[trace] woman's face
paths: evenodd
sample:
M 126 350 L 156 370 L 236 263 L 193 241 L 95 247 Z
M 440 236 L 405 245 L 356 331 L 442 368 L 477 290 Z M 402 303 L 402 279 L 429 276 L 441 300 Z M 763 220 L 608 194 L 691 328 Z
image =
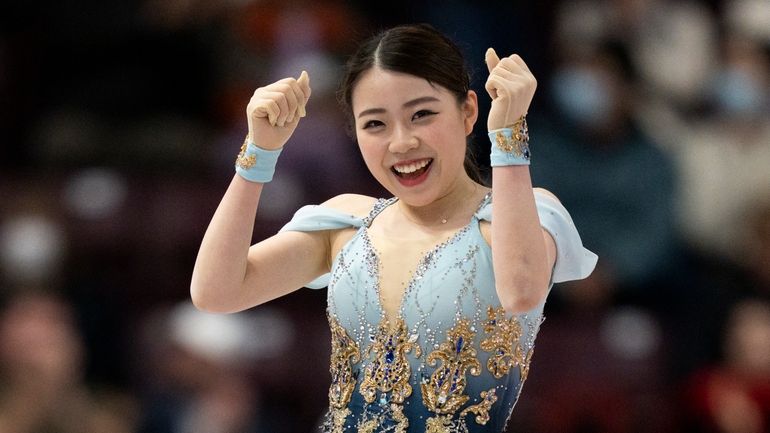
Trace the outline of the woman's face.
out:
M 455 96 L 443 87 L 430 84 L 427 80 L 412 75 L 389 71 L 375 67 L 362 74 L 352 92 L 352 104 L 357 140 L 367 167 L 376 179 L 390 192 L 408 204 L 416 206 L 426 205 L 448 194 L 459 181 L 468 179 L 463 167 L 467 135 L 471 132 L 477 117 L 477 100 L 474 92 L 470 91 L 464 103 L 458 104 Z

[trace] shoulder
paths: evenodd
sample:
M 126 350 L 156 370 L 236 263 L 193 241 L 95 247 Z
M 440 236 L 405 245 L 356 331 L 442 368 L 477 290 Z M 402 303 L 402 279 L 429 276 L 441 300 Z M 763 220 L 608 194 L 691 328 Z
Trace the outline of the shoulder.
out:
M 364 218 L 369 212 L 374 205 L 377 199 L 369 196 L 358 194 L 340 194 L 322 203 L 321 206 L 344 213 Z

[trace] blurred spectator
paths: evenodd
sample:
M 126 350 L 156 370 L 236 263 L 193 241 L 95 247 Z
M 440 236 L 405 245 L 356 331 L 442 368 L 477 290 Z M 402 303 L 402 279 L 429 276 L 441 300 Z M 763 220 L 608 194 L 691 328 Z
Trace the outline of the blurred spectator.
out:
M 770 303 L 756 298 L 750 298 L 737 304 L 732 308 L 724 335 L 722 360 L 694 374 L 691 380 L 688 396 L 691 424 L 688 431 L 697 431 L 707 433 L 764 433 L 770 430 Z
M 93 392 L 83 383 L 83 346 L 70 306 L 62 299 L 54 295 L 42 293 L 22 293 L 12 297 L 4 307 L 0 316 L 0 412 L 0 433 L 39 433 L 46 432 L 69 433 L 129 433 L 134 431 L 138 408 L 130 397 L 114 391 Z
M 738 246 L 747 235 L 745 220 L 751 207 L 758 199 L 770 195 L 770 111 L 770 59 L 767 51 L 757 41 L 735 34 L 729 34 L 723 44 L 723 63 L 713 82 L 711 97 L 714 111 L 708 116 L 679 126 L 678 138 L 662 142 L 675 159 L 681 175 L 676 202 L 679 228 L 690 245 L 702 255 L 712 255 L 739 263 L 746 260 L 746 251 Z
M 748 255 L 747 265 L 753 281 L 751 285 L 755 295 L 770 299 L 770 266 L 767 265 L 770 263 L 770 195 L 769 195 L 757 203 L 747 222 L 750 229 L 744 244 Z
M 660 433 L 673 432 L 671 402 L 665 373 L 666 355 L 669 343 L 661 322 L 647 309 L 629 306 L 612 306 L 611 296 L 618 288 L 606 286 L 609 280 L 600 275 L 583 284 L 562 284 L 557 289 L 560 293 L 559 302 L 550 302 L 546 307 L 546 323 L 541 329 L 536 345 L 534 358 L 538 361 L 530 373 L 523 397 L 516 407 L 508 431 L 536 433 L 578 433 L 589 432 L 618 433 L 629 432 Z
M 217 315 L 200 312 L 186 301 L 172 309 L 151 317 L 147 323 L 143 361 L 146 391 L 144 418 L 139 431 L 149 433 L 251 433 L 292 432 L 296 425 L 289 421 L 289 412 L 276 408 L 263 399 L 256 372 L 262 360 L 281 356 L 293 339 L 291 326 L 282 315 L 267 308 L 260 309 L 258 313 L 242 313 L 238 315 Z
M 624 291 L 644 287 L 669 272 L 673 263 L 674 243 L 672 204 L 674 177 L 671 161 L 657 147 L 654 142 L 637 128 L 632 117 L 635 77 L 622 45 L 613 43 L 589 44 L 559 46 L 560 59 L 549 87 L 556 107 L 553 118 L 542 121 L 533 119 L 530 123 L 542 159 L 531 167 L 534 184 L 552 190 L 568 207 L 586 245 L 595 250 L 602 259 L 597 267 L 598 273 L 611 281 L 609 285 Z
M 612 39 L 621 41 L 628 46 L 630 55 L 638 71 L 640 84 L 646 92 L 645 99 L 660 99 L 679 108 L 687 109 L 699 103 L 710 84 L 711 73 L 716 63 L 716 53 L 717 37 L 715 20 L 710 10 L 702 1 L 690 0 L 669 1 L 665 0 L 583 0 L 574 2 L 561 2 L 557 11 L 556 39 L 560 43 L 594 44 L 603 40 Z

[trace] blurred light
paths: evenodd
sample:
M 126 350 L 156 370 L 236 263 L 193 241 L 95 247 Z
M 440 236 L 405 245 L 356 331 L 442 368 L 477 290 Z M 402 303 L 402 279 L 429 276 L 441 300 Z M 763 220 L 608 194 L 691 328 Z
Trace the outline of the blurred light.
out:
M 736 0 L 726 3 L 725 17 L 728 24 L 732 29 L 744 34 L 764 40 L 766 42 L 770 42 L 770 1 L 766 0 Z
M 263 307 L 258 311 L 243 312 L 236 314 L 213 314 L 200 311 L 188 302 L 183 302 L 172 311 L 170 317 L 170 331 L 172 340 L 187 350 L 206 359 L 216 362 L 226 363 L 275 357 L 283 353 L 293 340 L 293 331 L 290 323 L 286 317 L 278 311 Z
M 113 170 L 98 168 L 93 168 L 79 172 L 72 177 L 65 188 L 64 198 L 66 205 L 74 215 L 87 219 L 99 219 L 108 217 L 117 211 L 124 202 L 127 194 L 126 180 Z
M 621 358 L 629 360 L 640 360 L 650 357 L 661 344 L 661 331 L 654 317 L 645 311 L 632 307 L 625 307 L 610 312 L 602 326 L 601 333 L 604 344 L 610 352 Z
M 43 215 L 25 215 L 11 219 L 0 227 L 0 263 L 3 273 L 13 280 L 27 282 L 39 282 L 51 278 L 59 266 L 64 248 L 64 235 L 60 227 Z

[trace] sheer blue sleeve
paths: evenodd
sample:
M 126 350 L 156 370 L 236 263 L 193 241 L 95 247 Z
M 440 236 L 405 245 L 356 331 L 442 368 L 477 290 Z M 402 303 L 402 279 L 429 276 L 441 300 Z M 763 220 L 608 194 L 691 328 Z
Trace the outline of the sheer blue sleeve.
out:
M 297 210 L 293 217 L 286 225 L 281 228 L 279 232 L 288 231 L 317 231 L 335 229 L 340 229 L 350 227 L 361 227 L 363 224 L 363 219 L 353 215 L 343 213 L 336 210 L 318 205 L 308 205 Z M 306 287 L 314 289 L 325 288 L 328 284 L 329 278 L 329 274 L 327 273 L 310 282 Z
M 550 233 L 554 240 L 557 248 L 557 255 L 551 279 L 553 283 L 582 279 L 588 277 L 595 267 L 598 259 L 597 255 L 585 248 L 579 234 L 569 213 L 559 201 L 545 194 L 535 191 L 535 197 L 537 210 L 541 226 Z M 477 217 L 487 221 L 491 221 L 492 213 L 492 204 L 490 203 L 478 210 Z

